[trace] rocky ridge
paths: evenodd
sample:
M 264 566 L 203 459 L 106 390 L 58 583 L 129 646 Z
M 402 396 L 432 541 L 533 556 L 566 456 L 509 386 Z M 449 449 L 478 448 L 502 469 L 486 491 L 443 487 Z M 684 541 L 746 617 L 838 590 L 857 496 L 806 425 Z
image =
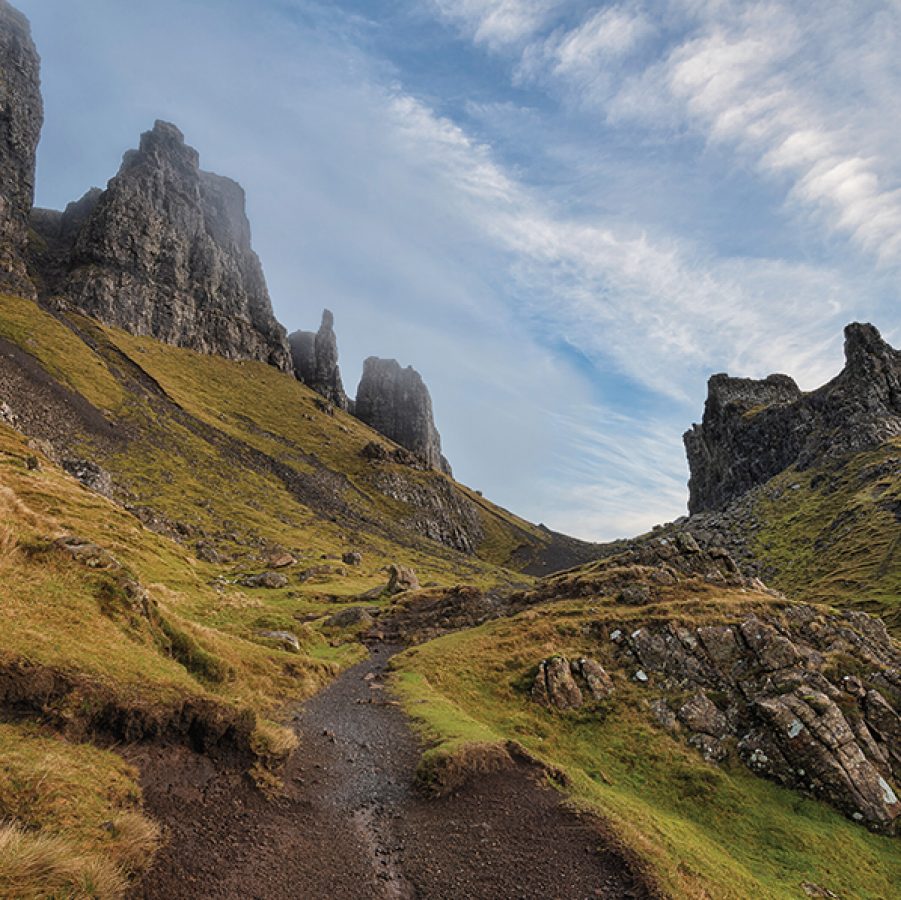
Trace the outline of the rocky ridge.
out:
M 788 375 L 772 375 L 763 380 L 737 379 L 721 373 L 710 378 L 702 423 L 694 426 L 683 436 L 691 472 L 689 510 L 693 513 L 722 509 L 726 504 L 793 465 L 802 470 L 825 459 L 834 459 L 872 447 L 901 434 L 901 353 L 885 342 L 873 325 L 854 323 L 845 328 L 845 367 L 831 382 L 805 395 Z
M 126 152 L 120 170 L 104 191 L 93 190 L 63 213 L 41 210 L 32 215 L 32 225 L 44 244 L 31 256 L 46 293 L 81 312 L 135 334 L 148 335 L 173 344 L 230 358 L 262 360 L 286 371 L 292 367 L 284 330 L 274 317 L 260 262 L 252 248 L 243 189 L 230 179 L 200 170 L 198 152 L 186 144 L 182 133 L 173 125 L 158 120 L 151 131 L 142 134 L 139 149 Z
M 28 20 L 4 0 L 0 0 L 0 181 L 3 187 L 0 197 L 0 289 L 28 297 L 35 297 L 35 290 L 27 275 L 25 258 L 28 239 L 29 215 L 33 204 L 35 181 L 35 154 L 43 122 L 43 104 L 40 89 L 40 60 L 31 36 Z

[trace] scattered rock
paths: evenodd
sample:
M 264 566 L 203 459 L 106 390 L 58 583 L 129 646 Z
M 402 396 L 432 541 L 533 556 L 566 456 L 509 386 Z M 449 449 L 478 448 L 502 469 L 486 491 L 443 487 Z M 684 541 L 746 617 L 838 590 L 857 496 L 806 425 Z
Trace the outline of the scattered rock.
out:
M 297 563 L 297 559 L 290 553 L 286 552 L 276 552 L 269 557 L 268 564 L 271 569 L 277 569 L 289 567 L 294 565 Z
M 195 546 L 195 552 L 198 559 L 204 562 L 215 564 L 221 564 L 223 561 L 223 557 L 215 547 L 205 541 L 198 541 Z
M 342 560 L 345 564 L 353 566 L 360 566 L 362 563 L 362 554 L 355 551 L 344 552 L 342 556 Z
M 69 458 L 62 461 L 61 465 L 66 472 L 74 477 L 90 490 L 108 497 L 112 496 L 112 479 L 109 473 L 95 463 L 89 460 Z
M 110 552 L 96 544 L 80 537 L 71 535 L 58 538 L 54 542 L 54 546 L 88 568 L 111 570 L 121 569 L 121 565 L 118 561 Z

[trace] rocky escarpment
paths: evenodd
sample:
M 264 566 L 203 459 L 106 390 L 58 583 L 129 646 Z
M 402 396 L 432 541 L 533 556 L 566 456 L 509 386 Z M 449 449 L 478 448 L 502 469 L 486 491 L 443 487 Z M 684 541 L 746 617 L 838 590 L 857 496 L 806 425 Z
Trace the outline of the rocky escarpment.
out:
M 363 374 L 357 391 L 355 414 L 359 419 L 382 434 L 421 457 L 429 467 L 451 475 L 451 467 L 441 452 L 440 436 L 434 423 L 431 398 L 429 392 L 420 375 L 412 367 L 402 368 L 396 360 L 371 357 L 365 361 Z
M 318 332 L 296 331 L 290 335 L 289 342 L 294 370 L 298 379 L 339 408 L 347 410 L 349 406 L 348 399 L 344 390 L 338 363 L 337 339 L 334 330 L 334 318 L 332 312 L 327 309 L 323 311 L 321 324 Z
M 66 303 L 108 324 L 178 345 L 231 358 L 261 360 L 288 371 L 292 367 L 285 332 L 274 317 L 260 261 L 253 251 L 243 189 L 233 180 L 200 170 L 198 153 L 185 143 L 182 133 L 173 125 L 158 121 L 152 130 L 142 135 L 139 148 L 126 153 L 119 172 L 102 192 L 93 191 L 59 215 L 40 210 L 32 220 L 42 245 L 31 256 L 48 294 L 60 294 Z
M 711 377 L 702 423 L 685 433 L 684 440 L 691 472 L 689 509 L 693 513 L 724 508 L 727 503 L 794 464 L 801 470 L 823 459 L 834 459 L 877 445 L 901 433 L 901 353 L 887 344 L 873 325 L 854 323 L 845 328 L 845 367 L 835 379 L 811 393 L 803 394 L 791 378 L 777 374 L 761 381 L 731 378 L 723 373 Z
M 0 0 L 0 185 L 0 289 L 33 298 L 35 290 L 27 275 L 25 256 L 28 237 L 28 219 L 33 204 L 35 180 L 35 156 L 43 121 L 43 106 L 40 88 L 40 60 L 32 39 L 28 20 L 4 0 Z

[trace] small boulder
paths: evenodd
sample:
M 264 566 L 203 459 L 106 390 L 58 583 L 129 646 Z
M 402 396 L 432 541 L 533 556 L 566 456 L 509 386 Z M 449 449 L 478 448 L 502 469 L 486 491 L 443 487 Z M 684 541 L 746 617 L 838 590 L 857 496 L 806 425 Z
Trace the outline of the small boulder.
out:
M 561 710 L 581 707 L 583 703 L 582 693 L 573 677 L 569 661 L 564 656 L 556 656 L 541 662 L 532 689 L 532 696 L 539 703 Z
M 343 554 L 342 560 L 345 564 L 353 566 L 358 566 L 362 564 L 362 554 L 356 551 L 348 551 Z
M 259 636 L 276 642 L 280 644 L 282 648 L 290 652 L 299 653 L 301 648 L 299 640 L 296 635 L 291 632 L 278 630 L 274 631 L 264 630 L 256 632 Z
M 199 541 L 195 546 L 195 552 L 198 559 L 204 562 L 215 564 L 219 564 L 223 562 L 222 556 L 215 547 L 205 541 Z
M 729 726 L 725 716 L 708 697 L 704 691 L 700 691 L 692 697 L 679 709 L 677 714 L 680 721 L 692 732 L 707 735 L 719 739 L 724 738 L 729 732 Z
M 387 590 L 388 594 L 395 594 L 407 591 L 420 590 L 420 583 L 415 573 L 411 568 L 395 564 L 389 565 L 389 579 Z
M 653 600 L 650 589 L 646 584 L 636 583 L 625 585 L 621 590 L 616 599 L 618 603 L 635 606 L 649 604 Z
M 262 573 L 244 576 L 239 579 L 239 583 L 245 587 L 254 588 L 279 589 L 286 587 L 288 583 L 288 579 L 282 574 L 272 571 L 266 571 Z
M 348 628 L 357 626 L 368 627 L 372 625 L 374 620 L 368 609 L 364 607 L 349 607 L 334 614 L 326 620 L 325 625 L 333 627 Z
M 272 554 L 268 560 L 268 564 L 271 569 L 276 569 L 285 568 L 296 564 L 297 560 L 292 554 L 285 551 L 281 551 Z
M 600 701 L 609 698 L 614 692 L 614 684 L 609 674 L 598 662 L 592 659 L 582 658 L 572 664 L 575 673 L 583 678 L 593 700 Z

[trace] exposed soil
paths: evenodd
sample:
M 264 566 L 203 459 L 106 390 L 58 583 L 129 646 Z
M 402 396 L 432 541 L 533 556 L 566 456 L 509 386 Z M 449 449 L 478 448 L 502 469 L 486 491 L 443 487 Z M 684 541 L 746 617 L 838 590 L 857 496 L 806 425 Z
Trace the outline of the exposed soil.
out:
M 131 892 L 134 898 L 323 898 L 345 900 L 360 898 L 454 898 L 503 900 L 507 898 L 646 898 L 653 895 L 626 852 L 616 846 L 596 820 L 579 817 L 562 805 L 560 796 L 524 764 L 477 778 L 449 797 L 426 800 L 412 786 L 419 750 L 402 711 L 386 696 L 383 679 L 390 650 L 382 647 L 306 704 L 295 719 L 301 746 L 287 766 L 285 796 L 269 801 L 238 770 L 222 767 L 182 747 L 144 746 L 132 755 L 142 769 L 146 808 L 166 826 L 169 840 L 146 878 Z

